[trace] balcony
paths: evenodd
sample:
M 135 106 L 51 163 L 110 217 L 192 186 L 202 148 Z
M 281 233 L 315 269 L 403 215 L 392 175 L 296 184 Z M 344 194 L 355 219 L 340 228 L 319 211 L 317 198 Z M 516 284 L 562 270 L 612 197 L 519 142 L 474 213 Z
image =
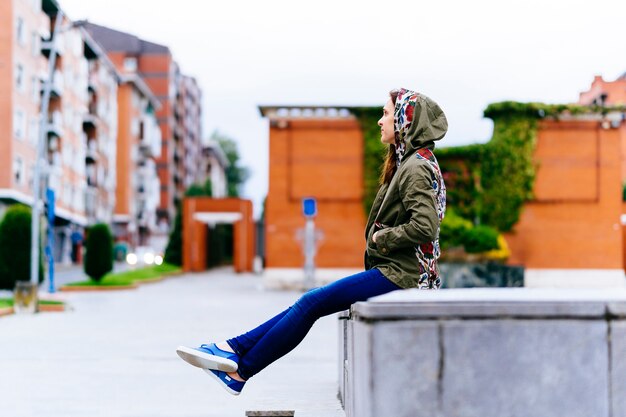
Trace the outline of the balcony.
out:
M 94 116 L 96 115 L 90 113 L 86 113 L 83 117 L 83 130 L 94 129 L 98 128 L 97 127 L 97 116 Z
M 96 214 L 97 204 L 98 189 L 94 186 L 89 185 L 89 177 L 88 179 L 88 186 L 85 191 L 85 210 L 88 217 L 95 217 Z
M 41 53 L 49 59 L 52 48 L 54 47 L 57 55 L 60 56 L 62 53 L 62 46 L 59 38 L 55 36 L 52 39 L 48 38 L 42 38 L 41 43 Z
M 45 126 L 45 130 L 49 138 L 54 137 L 61 138 L 63 129 L 62 126 L 62 115 L 60 111 L 55 111 L 48 115 L 48 119 Z
M 54 78 L 51 87 L 51 97 L 61 97 L 63 93 L 64 87 L 63 75 L 60 70 L 55 70 L 54 74 Z M 43 76 L 41 84 L 41 91 L 44 92 L 47 84 L 49 83 L 47 76 Z
M 96 140 L 95 139 L 91 139 L 87 141 L 86 160 L 87 163 L 93 163 L 97 162 L 98 158 L 98 153 Z

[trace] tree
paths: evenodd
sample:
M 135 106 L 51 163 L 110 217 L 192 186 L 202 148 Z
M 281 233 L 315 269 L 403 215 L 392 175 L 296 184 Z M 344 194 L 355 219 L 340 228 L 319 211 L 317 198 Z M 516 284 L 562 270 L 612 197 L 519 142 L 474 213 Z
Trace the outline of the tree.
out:
M 97 282 L 101 280 L 106 274 L 113 270 L 113 238 L 108 224 L 99 223 L 90 227 L 87 234 L 86 245 L 86 253 L 84 257 L 84 271 L 91 279 Z
M 225 171 L 227 182 L 227 195 L 230 197 L 238 197 L 239 195 L 241 185 L 248 179 L 250 174 L 248 168 L 239 166 L 239 162 L 240 158 L 238 148 L 236 141 L 218 131 L 214 131 L 209 139 L 218 143 L 225 154 L 229 164 Z
M 30 281 L 31 256 L 31 229 L 32 213 L 31 208 L 21 204 L 15 204 L 8 208 L 0 225 L 0 289 L 14 290 L 16 281 Z M 43 259 L 40 240 L 38 281 L 41 285 L 43 281 Z

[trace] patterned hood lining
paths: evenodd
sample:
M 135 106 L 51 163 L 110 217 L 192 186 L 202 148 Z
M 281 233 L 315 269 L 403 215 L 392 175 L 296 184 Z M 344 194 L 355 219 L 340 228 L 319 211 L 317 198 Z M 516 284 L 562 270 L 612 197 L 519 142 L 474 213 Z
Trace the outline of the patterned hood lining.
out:
M 426 96 L 405 88 L 401 88 L 397 97 L 394 112 L 394 127 L 396 152 L 398 166 L 401 162 L 405 155 L 413 153 L 417 149 L 427 146 L 435 141 L 444 137 L 448 129 L 448 125 L 446 117 L 443 111 L 436 102 Z

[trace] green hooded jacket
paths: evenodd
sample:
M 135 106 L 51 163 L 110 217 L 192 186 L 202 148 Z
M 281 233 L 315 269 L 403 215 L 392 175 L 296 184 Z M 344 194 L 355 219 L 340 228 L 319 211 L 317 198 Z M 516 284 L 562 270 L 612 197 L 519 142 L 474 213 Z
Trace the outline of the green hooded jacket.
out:
M 441 285 L 437 262 L 440 252 L 438 237 L 440 224 L 445 212 L 445 185 L 433 152 L 436 142 L 445 136 L 448 125 L 445 115 L 437 103 L 425 96 L 403 88 L 397 98 L 394 113 L 394 126 L 399 159 L 397 170 L 389 184 L 383 184 L 378 191 L 369 215 L 365 232 L 366 242 L 365 269 L 377 268 L 390 280 L 403 288 L 438 289 Z M 377 230 L 376 242 L 371 238 Z

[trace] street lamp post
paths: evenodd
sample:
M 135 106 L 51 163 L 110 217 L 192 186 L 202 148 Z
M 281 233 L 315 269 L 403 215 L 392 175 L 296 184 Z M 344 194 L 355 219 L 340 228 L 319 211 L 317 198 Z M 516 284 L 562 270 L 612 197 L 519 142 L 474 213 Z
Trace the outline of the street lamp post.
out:
M 48 80 L 45 82 L 41 105 L 41 110 L 36 161 L 33 176 L 33 197 L 31 231 L 31 266 L 30 271 L 31 282 L 34 286 L 38 286 L 39 268 L 39 235 L 41 204 L 41 180 L 43 176 L 48 176 L 49 172 L 49 167 L 45 153 L 47 148 L 47 138 L 46 125 L 48 122 L 48 116 L 49 104 L 54 77 L 56 63 L 57 47 L 57 42 L 53 41 L 60 30 L 63 18 L 62 12 L 58 10 L 55 20 L 54 29 L 51 35 L 50 53 L 48 63 Z

